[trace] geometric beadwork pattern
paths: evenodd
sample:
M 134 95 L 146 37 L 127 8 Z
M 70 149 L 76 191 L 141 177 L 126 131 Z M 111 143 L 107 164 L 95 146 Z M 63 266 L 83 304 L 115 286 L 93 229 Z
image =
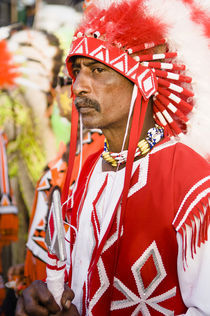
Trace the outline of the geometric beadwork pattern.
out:
M 93 307 L 94 307 L 105 292 L 110 285 L 110 284 L 105 268 L 102 260 L 100 256 L 97 265 L 100 281 L 100 286 L 91 300 L 89 306 L 88 315 L 91 316 L 92 316 L 92 311 Z
M 148 173 L 149 159 L 150 155 L 147 155 L 147 156 L 141 159 L 140 164 L 138 168 L 138 171 L 139 173 L 137 182 L 130 188 L 128 193 L 128 197 L 132 196 L 134 194 L 145 186 L 147 182 Z
M 120 205 L 119 208 L 117 212 L 117 219 L 116 217 L 117 225 L 116 230 L 107 240 L 103 248 L 102 253 L 103 253 L 109 249 L 112 245 L 114 245 L 117 240 L 118 240 L 119 236 L 118 237 L 119 233 L 119 226 L 121 210 L 121 209 Z M 120 237 L 122 237 L 123 233 L 123 228 L 122 226 L 121 235 Z
M 174 312 L 163 307 L 159 303 L 168 299 L 176 295 L 176 287 L 160 295 L 151 298 L 153 292 L 167 275 L 159 252 L 155 241 L 153 241 L 151 245 L 147 248 L 140 258 L 135 262 L 131 268 L 132 273 L 134 277 L 137 288 L 138 294 L 133 293 L 130 289 L 117 278 L 114 279 L 114 284 L 115 288 L 123 294 L 125 298 L 121 300 L 113 301 L 111 305 L 111 310 L 115 310 L 129 307 L 134 306 L 135 308 L 131 316 L 137 315 L 141 312 L 142 315 L 147 316 L 151 315 L 148 306 L 152 307 L 154 309 L 164 315 L 174 315 Z M 142 277 L 141 272 L 144 265 L 151 259 L 153 260 L 153 263 L 156 269 L 156 274 L 151 281 L 149 285 L 145 286 Z

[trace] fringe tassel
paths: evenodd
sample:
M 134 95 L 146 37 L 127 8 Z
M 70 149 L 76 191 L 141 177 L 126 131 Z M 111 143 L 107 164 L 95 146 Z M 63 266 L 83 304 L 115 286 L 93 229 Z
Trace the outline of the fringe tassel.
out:
M 208 230 L 210 222 L 210 207 L 208 197 L 207 197 L 201 202 L 199 201 L 197 205 L 194 206 L 187 218 L 178 231 L 181 235 L 182 239 L 183 253 L 182 251 L 183 264 L 184 268 L 187 267 L 187 258 L 189 255 L 193 259 L 197 252 L 198 248 L 208 240 Z

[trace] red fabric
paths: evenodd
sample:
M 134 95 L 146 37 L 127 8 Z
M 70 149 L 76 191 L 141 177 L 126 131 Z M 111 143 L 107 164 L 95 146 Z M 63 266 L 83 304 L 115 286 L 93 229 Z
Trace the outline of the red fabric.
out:
M 123 235 L 120 240 L 119 245 L 119 254 L 116 271 L 113 270 L 117 243 L 116 242 L 109 248 L 103 252 L 103 246 L 96 266 L 91 271 L 88 278 L 89 282 L 87 286 L 87 298 L 86 303 L 92 306 L 92 315 L 131 315 L 134 311 L 137 305 L 110 311 L 110 303 L 126 299 L 125 295 L 111 284 L 101 297 L 99 295 L 101 283 L 107 284 L 100 267 L 99 261 L 103 263 L 104 270 L 110 283 L 115 275 L 126 288 L 139 297 L 138 289 L 142 281 L 146 292 L 149 283 L 152 288 L 152 281 L 154 276 L 160 275 L 165 268 L 166 274 L 160 282 L 158 286 L 151 292 L 150 298 L 158 297 L 163 294 L 167 296 L 167 292 L 176 287 L 176 295 L 160 302 L 159 305 L 173 311 L 176 316 L 186 312 L 186 308 L 182 300 L 179 288 L 177 273 L 177 250 L 176 232 L 172 223 L 183 199 L 194 184 L 209 175 L 209 166 L 207 162 L 189 148 L 181 144 L 172 145 L 167 147 L 165 142 L 161 143 L 166 145 L 162 150 L 155 152 L 155 149 L 148 157 L 148 171 L 145 185 L 130 196 L 127 200 L 127 204 L 123 221 Z M 72 218 L 77 216 L 77 208 L 81 200 L 89 173 L 98 157 L 96 154 L 86 164 L 81 175 L 77 191 L 75 195 L 75 204 L 72 213 Z M 161 257 L 162 264 L 158 265 L 159 271 L 155 265 L 155 260 L 151 255 L 143 262 L 142 267 L 137 270 L 137 275 L 141 276 L 141 282 L 136 279 L 131 269 L 146 253 L 153 245 Z M 138 182 L 142 166 L 138 167 L 131 180 L 130 188 L 133 188 Z M 111 228 L 106 239 L 107 240 L 115 234 L 117 225 L 115 216 L 111 224 Z M 158 311 L 147 304 L 149 312 L 153 315 L 161 315 Z M 200 192 L 206 189 L 201 185 Z M 138 315 L 142 315 L 140 311 Z
M 91 143 L 85 143 L 83 146 L 83 163 L 81 164 L 85 164 L 84 163 L 90 155 L 96 152 L 100 149 L 103 149 L 104 145 L 104 136 L 97 133 L 93 133 L 92 135 L 91 133 Z M 70 182 L 71 184 L 75 182 L 78 174 L 79 169 L 80 155 L 76 155 L 75 158 L 74 165 L 71 176 L 71 180 Z M 87 135 L 84 139 L 84 142 L 87 138 Z
M 0 236 L 1 236 L 0 240 L 0 244 L 1 248 L 4 245 L 9 244 L 13 241 L 16 241 L 18 237 L 18 210 L 13 201 L 13 197 L 8 171 L 8 165 L 6 147 L 8 141 L 5 133 L 0 130 Z
M 25 280 L 28 286 L 29 285 L 34 281 L 37 280 L 44 280 L 46 277 L 46 263 L 42 261 L 38 258 L 33 255 L 32 250 L 31 252 L 28 248 L 27 250 L 25 262 L 25 271 L 24 269 Z
M 65 182 L 64 188 L 62 192 L 62 195 L 61 200 L 63 204 L 65 202 L 67 198 L 69 193 L 69 189 L 72 172 L 75 158 L 76 152 L 77 141 L 78 125 L 78 113 L 74 104 L 73 102 L 72 107 L 72 117 L 71 124 L 72 128 L 71 128 L 70 147 L 69 158 L 68 163 L 68 167 Z M 63 219 L 65 216 L 65 208 L 64 206 L 63 215 Z

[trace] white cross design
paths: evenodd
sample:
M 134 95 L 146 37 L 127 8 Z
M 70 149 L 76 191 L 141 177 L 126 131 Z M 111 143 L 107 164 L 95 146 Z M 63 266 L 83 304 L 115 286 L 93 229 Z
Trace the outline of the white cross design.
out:
M 139 312 L 141 312 L 143 316 L 149 316 L 151 315 L 147 306 L 147 305 L 151 307 L 164 315 L 169 316 L 174 315 L 174 312 L 163 307 L 158 304 L 176 295 L 176 287 L 160 295 L 154 297 L 150 297 L 155 290 L 162 281 L 167 275 L 159 252 L 155 240 L 152 243 L 146 250 L 139 259 L 135 262 L 131 268 L 137 287 L 139 296 L 135 294 L 125 285 L 117 278 L 115 276 L 114 283 L 115 288 L 119 290 L 126 298 L 122 300 L 113 301 L 111 305 L 111 310 L 116 310 L 125 308 L 137 305 L 131 316 L 139 315 Z M 152 256 L 157 272 L 157 274 L 150 284 L 145 289 L 141 274 L 141 270 L 143 266 L 150 257 Z
M 109 286 L 110 284 L 103 262 L 101 258 L 100 257 L 97 265 L 100 281 L 100 286 L 99 288 L 90 302 L 89 306 L 88 315 L 90 316 L 94 315 L 92 313 L 93 306 L 94 307 L 99 300 L 105 292 Z

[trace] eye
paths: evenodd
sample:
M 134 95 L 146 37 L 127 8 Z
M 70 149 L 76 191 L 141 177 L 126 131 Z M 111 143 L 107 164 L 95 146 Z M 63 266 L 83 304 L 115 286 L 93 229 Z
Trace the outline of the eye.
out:
M 105 71 L 105 69 L 101 67 L 94 67 L 92 70 L 92 72 L 97 73 L 103 73 L 101 72 Z
M 79 73 L 80 69 L 76 69 L 75 67 L 75 70 L 74 68 L 72 72 L 74 77 L 76 78 Z

